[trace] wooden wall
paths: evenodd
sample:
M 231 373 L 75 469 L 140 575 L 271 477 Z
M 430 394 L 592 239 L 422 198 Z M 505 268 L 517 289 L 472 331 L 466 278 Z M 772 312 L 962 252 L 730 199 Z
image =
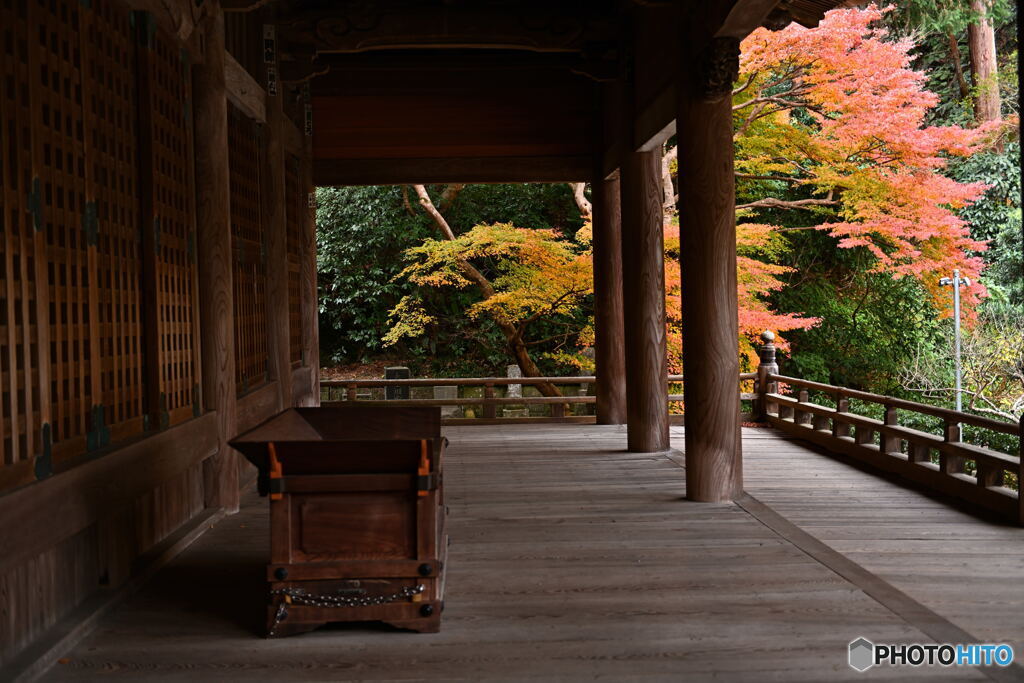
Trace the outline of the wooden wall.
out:
M 289 323 L 289 363 L 294 368 L 302 366 L 304 361 L 302 345 L 302 300 L 301 291 L 302 235 L 305 229 L 302 218 L 309 211 L 307 198 L 303 196 L 301 180 L 302 169 L 300 159 L 295 155 L 287 155 L 285 164 L 286 233 L 288 317 Z
M 268 351 L 267 305 L 267 236 L 261 213 L 261 157 L 262 137 L 259 124 L 245 115 L 236 106 L 228 104 L 228 117 L 231 233 L 233 256 L 234 308 L 234 327 L 236 362 L 236 388 L 239 395 L 244 395 L 270 381 L 270 365 Z
M 226 438 L 203 396 L 196 208 L 205 190 L 196 183 L 193 113 L 193 68 L 203 57 L 198 38 L 162 16 L 132 10 L 132 0 L 0 0 L 0 521 L 0 667 L 7 666 L 32 643 L 46 642 L 83 605 L 116 591 L 137 569 L 140 557 L 201 516 L 207 498 L 203 464 Z M 305 140 L 289 120 L 286 165 L 287 225 L 267 225 L 261 211 L 262 121 L 231 109 L 231 193 L 211 200 L 231 206 L 235 293 L 233 322 L 240 393 L 274 383 L 268 336 L 265 233 L 288 230 L 287 313 L 281 324 L 291 324 L 284 370 L 301 378 L 295 400 L 311 401 L 315 332 L 307 324 L 315 290 L 301 285 L 315 255 L 310 239 L 309 176 Z M 247 402 L 246 422 L 260 421 L 285 406 L 272 392 Z M 250 71 L 262 62 L 262 53 L 250 51 L 241 56 Z M 231 47 L 254 43 L 235 36 Z M 252 20 L 234 22 L 251 28 Z

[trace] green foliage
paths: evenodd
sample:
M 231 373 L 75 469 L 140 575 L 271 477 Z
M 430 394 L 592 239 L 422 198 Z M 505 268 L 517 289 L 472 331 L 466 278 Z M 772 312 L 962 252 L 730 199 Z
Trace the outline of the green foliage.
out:
M 430 232 L 429 222 L 423 216 L 411 216 L 404 210 L 400 187 L 346 187 L 342 188 L 320 188 L 317 193 L 317 253 L 321 354 L 324 364 L 347 362 L 365 358 L 382 350 L 381 340 L 387 330 L 387 311 L 412 289 L 408 284 L 394 280 L 402 267 L 401 254 L 409 245 L 425 238 Z
M 790 266 L 795 270 L 786 278 L 789 286 L 775 295 L 774 302 L 779 310 L 796 310 L 821 319 L 820 324 L 810 330 L 789 332 L 791 352 L 783 367 L 783 373 L 817 381 L 887 394 L 900 393 L 900 372 L 920 346 L 932 343 L 941 330 L 926 290 L 912 278 L 895 279 L 884 273 L 870 272 L 870 258 L 862 251 L 837 249 L 834 237 L 815 231 L 800 231 L 789 235 L 793 243 Z
M 969 0 L 900 0 L 889 7 L 888 24 L 906 34 L 922 34 L 927 35 L 938 34 L 944 36 L 950 33 L 957 35 L 966 34 L 969 25 L 978 20 L 980 14 L 972 9 Z M 986 17 L 995 26 L 1000 26 L 1012 21 L 1015 15 L 1015 4 L 1010 0 L 992 0 Z
M 428 239 L 405 252 L 409 265 L 397 276 L 418 286 L 416 291 L 402 299 L 391 313 L 393 327 L 385 337 L 385 344 L 394 344 L 407 337 L 418 338 L 426 335 L 435 321 L 424 302 L 423 294 L 432 290 L 467 290 L 477 294 L 474 300 L 465 310 L 467 328 L 487 319 L 504 327 L 506 338 L 513 336 L 528 347 L 534 347 L 551 361 L 564 362 L 572 357 L 570 351 L 579 346 L 580 336 L 588 327 L 588 317 L 580 306 L 592 294 L 592 274 L 590 253 L 582 246 L 561 238 L 556 231 L 514 227 L 506 222 L 490 225 L 479 225 L 451 240 Z M 533 335 L 534 328 L 542 321 L 546 327 L 560 329 L 558 333 L 546 337 Z M 474 275 L 486 277 L 488 291 L 484 295 Z
M 445 212 L 445 217 L 456 233 L 467 231 L 477 225 L 505 223 L 537 229 L 555 229 L 570 238 L 584 223 L 566 184 L 520 183 L 519 184 L 467 185 L 459 195 L 457 201 Z M 431 193 L 435 198 L 438 194 L 432 186 Z
M 1015 310 L 1024 314 L 1024 245 L 1022 235 L 1020 199 L 1021 195 L 1021 179 L 1019 167 L 1019 143 L 1008 144 L 1003 151 L 993 150 L 954 162 L 951 166 L 951 174 L 959 180 L 981 181 L 990 187 L 983 198 L 973 205 L 962 209 L 960 215 L 971 223 L 973 236 L 977 239 L 989 241 L 989 250 L 983 253 L 987 265 L 983 281 L 989 289 L 990 296 L 983 308 L 997 312 L 1008 313 Z
M 465 311 L 479 299 L 472 291 L 420 288 L 397 276 L 407 264 L 402 253 L 431 237 L 437 237 L 436 228 L 417 203 L 415 193 L 408 191 L 412 214 L 405 208 L 401 187 L 319 188 L 317 213 L 321 356 L 325 365 L 360 361 L 384 353 L 398 356 L 417 373 L 441 376 L 495 374 L 508 363 L 503 336 L 490 318 L 466 324 Z M 475 225 L 503 221 L 556 231 L 571 237 L 583 224 L 569 188 L 563 184 L 467 185 L 445 214 L 456 235 L 469 230 Z M 413 292 L 418 294 L 418 306 L 432 318 L 424 336 L 404 339 L 389 349 L 381 341 L 391 327 L 388 313 Z M 558 332 L 539 322 L 537 335 L 549 336 Z M 431 193 L 437 198 L 442 188 L 430 187 Z M 549 369 L 563 366 L 551 363 Z

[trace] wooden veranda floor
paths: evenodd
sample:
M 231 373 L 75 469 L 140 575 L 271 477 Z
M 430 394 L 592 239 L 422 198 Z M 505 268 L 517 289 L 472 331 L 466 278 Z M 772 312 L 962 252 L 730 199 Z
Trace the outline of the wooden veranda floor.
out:
M 47 680 L 185 680 L 190 681 L 404 679 L 466 680 L 543 678 L 553 680 L 636 679 L 804 680 L 901 678 L 975 680 L 1020 678 L 1023 669 L 876 669 L 861 675 L 847 667 L 847 643 L 861 635 L 875 642 L 1006 641 L 1024 658 L 1024 530 L 990 523 L 811 451 L 771 430 L 744 430 L 747 498 L 737 504 L 695 504 L 684 500 L 684 473 L 673 456 L 627 454 L 621 427 L 565 426 L 451 427 L 446 473 L 451 538 L 446 610 L 441 634 L 412 634 L 381 627 L 331 627 L 289 639 L 261 639 L 267 537 L 265 501 L 249 494 L 239 515 L 224 519 L 103 622 L 92 635 L 51 670 Z M 673 442 L 682 445 L 682 431 L 673 429 Z

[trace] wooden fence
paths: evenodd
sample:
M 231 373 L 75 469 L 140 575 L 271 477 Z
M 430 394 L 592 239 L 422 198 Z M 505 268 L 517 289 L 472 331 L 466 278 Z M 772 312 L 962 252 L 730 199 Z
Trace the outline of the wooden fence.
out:
M 481 415 L 473 417 L 445 417 L 442 423 L 450 425 L 476 425 L 556 422 L 593 424 L 597 420 L 593 414 L 572 414 L 575 406 L 595 405 L 596 397 L 590 389 L 597 382 L 594 376 L 570 377 L 530 377 L 450 378 L 321 380 L 322 405 L 340 405 L 358 400 L 361 404 L 397 406 L 431 406 L 481 409 Z M 385 392 L 405 389 L 434 387 L 481 388 L 479 397 L 458 396 L 454 398 L 395 398 L 383 400 L 365 397 L 366 390 L 381 389 Z M 515 397 L 499 396 L 500 388 L 512 385 L 535 386 L 549 384 L 564 387 L 576 385 L 579 393 L 560 396 L 531 396 Z M 526 408 L 539 405 L 548 407 L 548 415 L 499 417 L 497 407 Z M 669 394 L 666 398 L 666 408 L 683 400 L 683 394 Z M 757 373 L 744 373 L 739 378 L 741 382 L 753 383 Z M 668 375 L 669 385 L 682 382 L 682 375 Z M 752 393 L 743 393 L 741 399 L 753 401 L 756 396 Z
M 797 437 L 923 485 L 934 491 L 962 499 L 991 510 L 1001 517 L 1024 522 L 1024 510 L 1017 490 L 1023 473 L 1021 457 L 963 441 L 963 427 L 967 425 L 992 432 L 1022 437 L 1020 425 L 891 397 L 769 373 L 767 391 L 764 396 L 764 416 L 769 424 Z M 938 435 L 900 424 L 900 411 L 936 418 L 942 425 L 942 434 Z M 851 399 L 880 406 L 883 420 L 851 411 Z M 819 397 L 830 397 L 831 406 L 810 400 L 812 391 Z M 780 387 L 797 389 L 795 394 L 780 394 Z
M 886 472 L 894 474 L 939 493 L 958 498 L 995 513 L 998 517 L 1024 525 L 1024 503 L 1019 492 L 1024 473 L 1021 455 L 1024 451 L 1024 419 L 1016 424 L 907 400 L 806 380 L 779 374 L 771 338 L 766 334 L 755 391 L 758 417 L 787 433 Z M 1006 439 L 994 435 L 1016 436 L 1016 456 L 1006 445 Z M 964 426 L 978 433 L 971 439 L 982 443 L 965 443 Z M 859 413 L 852 410 L 851 401 L 865 404 Z M 918 428 L 932 423 L 937 434 Z M 993 447 L 1000 441 L 1009 453 Z M 864 412 L 874 412 L 882 418 L 868 416 Z
M 1015 523 L 1024 524 L 1024 502 L 1018 492 L 1024 476 L 1021 454 L 1024 449 L 1024 428 L 1017 424 L 911 401 L 787 376 L 778 373 L 772 341 L 766 337 L 758 372 L 740 374 L 741 398 L 753 404 L 752 416 L 794 436 L 883 471 L 902 477 L 936 492 L 962 499 Z M 453 425 L 480 425 L 558 422 L 593 424 L 597 418 L 574 407 L 597 403 L 591 387 L 597 382 L 594 376 L 569 377 L 372 379 L 368 380 L 321 380 L 323 405 L 343 405 L 354 400 L 364 404 L 480 408 L 480 417 L 447 417 L 442 422 Z M 418 387 L 482 387 L 481 396 L 448 398 L 394 398 L 390 400 L 365 399 L 366 390 L 407 390 Z M 499 397 L 499 388 L 511 385 L 534 386 L 547 383 L 563 387 L 576 385 L 579 393 L 557 397 L 539 396 Z M 539 405 L 548 406 L 548 416 L 498 417 L 499 406 L 524 407 Z M 1018 454 L 997 449 L 992 434 L 1016 437 Z M 851 401 L 866 404 L 862 412 L 876 412 L 881 418 L 852 411 Z M 666 407 L 683 400 L 681 393 L 666 396 Z M 964 426 L 976 431 L 973 444 L 965 441 Z M 919 428 L 930 418 L 938 434 Z M 669 375 L 669 384 L 682 382 L 682 375 Z

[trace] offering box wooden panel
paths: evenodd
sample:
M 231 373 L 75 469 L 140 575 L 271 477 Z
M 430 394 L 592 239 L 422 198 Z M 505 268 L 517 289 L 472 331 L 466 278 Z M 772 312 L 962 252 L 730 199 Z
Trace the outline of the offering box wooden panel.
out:
M 271 544 L 267 578 L 269 585 L 267 636 L 281 636 L 304 632 L 333 621 L 381 621 L 420 632 L 439 631 L 444 589 L 444 564 L 447 545 L 442 479 L 442 463 L 445 441 L 440 433 L 440 408 L 351 407 L 335 408 L 292 408 L 235 438 L 231 444 L 259 469 L 258 490 L 270 499 Z

